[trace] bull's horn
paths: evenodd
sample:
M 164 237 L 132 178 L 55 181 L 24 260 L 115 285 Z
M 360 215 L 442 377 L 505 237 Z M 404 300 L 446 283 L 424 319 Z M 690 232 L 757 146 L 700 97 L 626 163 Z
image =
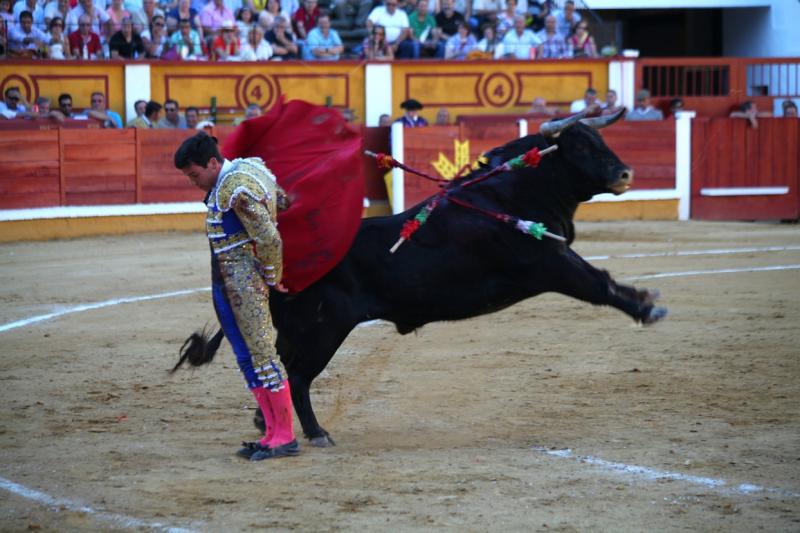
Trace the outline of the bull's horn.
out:
M 621 107 L 619 110 L 612 114 L 603 116 L 580 119 L 580 122 L 596 129 L 601 129 L 614 123 L 622 117 L 625 111 L 625 107 Z
M 589 110 L 583 110 L 581 112 L 561 120 L 555 120 L 543 123 L 540 126 L 540 133 L 545 137 L 554 137 L 567 128 L 573 125 L 585 117 Z

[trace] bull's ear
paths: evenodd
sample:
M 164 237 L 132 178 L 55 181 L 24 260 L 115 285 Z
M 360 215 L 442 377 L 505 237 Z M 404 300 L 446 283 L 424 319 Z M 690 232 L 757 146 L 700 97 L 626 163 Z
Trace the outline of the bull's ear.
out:
M 580 122 L 596 129 L 601 129 L 614 123 L 620 119 L 625 113 L 625 108 L 621 107 L 618 111 L 610 115 L 581 119 Z
M 589 108 L 582 110 L 581 112 L 561 120 L 553 120 L 541 124 L 540 129 L 540 133 L 545 137 L 557 138 L 557 137 L 561 132 L 570 127 L 585 117 L 589 113 Z

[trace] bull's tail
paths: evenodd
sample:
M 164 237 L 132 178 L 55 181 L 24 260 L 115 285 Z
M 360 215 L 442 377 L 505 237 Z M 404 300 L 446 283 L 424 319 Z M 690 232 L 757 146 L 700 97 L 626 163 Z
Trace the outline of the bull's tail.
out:
M 188 362 L 191 366 L 199 366 L 210 363 L 213 359 L 219 347 L 224 336 L 223 330 L 220 328 L 213 337 L 209 338 L 209 334 L 205 326 L 201 331 L 196 331 L 185 341 L 180 350 L 180 359 L 170 372 L 173 373 L 181 367 L 184 362 Z

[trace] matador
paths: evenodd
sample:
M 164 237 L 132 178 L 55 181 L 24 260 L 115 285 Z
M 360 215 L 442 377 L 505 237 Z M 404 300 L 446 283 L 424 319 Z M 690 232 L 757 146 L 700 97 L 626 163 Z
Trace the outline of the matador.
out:
M 294 435 L 291 397 L 286 372 L 276 354 L 269 300 L 270 286 L 281 291 L 282 259 L 282 242 L 277 226 L 277 212 L 288 204 L 285 194 L 261 159 L 255 158 L 228 160 L 221 156 L 215 139 L 202 131 L 183 142 L 175 155 L 175 166 L 183 172 L 196 187 L 208 192 L 206 203 L 208 210 L 206 226 L 211 252 L 212 294 L 215 311 L 226 337 L 230 342 L 239 367 L 265 418 L 266 428 L 264 437 L 256 442 L 245 442 L 236 455 L 255 461 L 299 454 L 299 445 Z

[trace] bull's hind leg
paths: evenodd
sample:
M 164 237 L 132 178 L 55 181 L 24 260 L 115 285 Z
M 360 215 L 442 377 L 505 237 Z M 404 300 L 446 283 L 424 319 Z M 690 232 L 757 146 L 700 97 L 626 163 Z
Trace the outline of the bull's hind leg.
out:
M 553 265 L 558 275 L 556 282 L 557 292 L 597 305 L 608 305 L 623 311 L 635 320 L 644 324 L 651 324 L 667 316 L 667 309 L 654 304 L 659 295 L 658 291 L 640 290 L 630 286 L 619 284 L 605 271 L 596 268 L 584 260 L 573 251 L 568 249 L 566 254 L 562 256 Z

